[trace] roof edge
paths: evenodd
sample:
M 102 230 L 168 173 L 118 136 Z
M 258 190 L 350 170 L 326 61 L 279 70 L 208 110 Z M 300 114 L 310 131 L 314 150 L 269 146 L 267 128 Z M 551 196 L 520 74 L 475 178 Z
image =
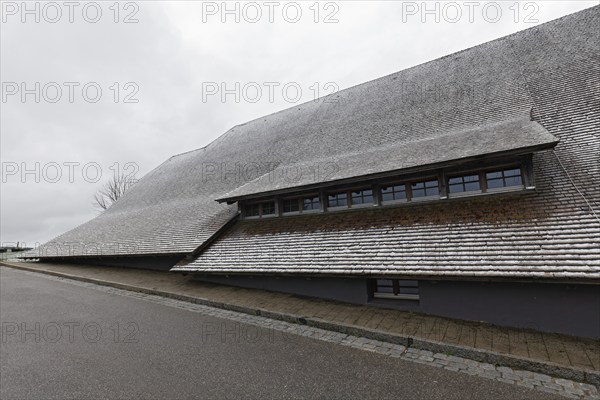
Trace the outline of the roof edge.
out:
M 469 162 L 507 156 L 519 156 L 552 149 L 559 143 L 559 139 L 539 145 L 528 146 L 512 150 L 484 154 L 477 156 L 473 156 L 417 166 L 415 167 L 404 168 L 363 175 L 358 175 L 353 177 L 322 182 L 283 188 L 283 189 L 260 192 L 244 195 L 228 197 L 222 197 L 214 200 L 220 203 L 230 203 L 241 200 L 264 197 L 273 195 L 284 194 L 301 190 L 307 190 L 332 186 L 348 183 L 353 183 L 366 180 L 385 178 L 400 174 L 407 174 L 442 168 L 455 166 Z

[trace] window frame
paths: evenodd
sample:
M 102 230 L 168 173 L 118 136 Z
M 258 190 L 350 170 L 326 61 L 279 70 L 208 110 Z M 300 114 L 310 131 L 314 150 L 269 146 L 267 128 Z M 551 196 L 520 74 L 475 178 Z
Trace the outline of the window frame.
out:
M 304 195 L 300 197 L 299 196 L 300 209 L 300 213 L 304 214 L 305 213 L 317 213 L 321 211 L 323 206 L 321 197 L 318 192 L 314 194 L 310 195 Z M 318 208 L 308 209 L 304 209 L 304 200 L 308 198 L 317 198 L 318 204 Z
M 499 193 L 503 192 L 510 191 L 522 190 L 526 188 L 526 179 L 525 174 L 524 165 L 509 165 L 499 166 L 495 168 L 491 168 L 480 171 L 485 181 L 486 193 Z M 492 179 L 488 179 L 487 174 L 493 172 L 498 172 L 502 173 L 501 179 L 505 184 L 506 178 L 503 172 L 511 170 L 519 169 L 519 174 L 514 176 L 519 176 L 521 181 L 520 185 L 503 186 L 499 187 L 491 188 L 490 189 L 488 181 L 492 180 L 499 180 L 496 178 Z
M 305 214 L 316 213 L 320 212 L 322 207 L 321 200 L 321 196 L 317 193 L 312 193 L 299 196 L 283 197 L 280 199 L 281 205 L 281 216 L 287 216 Z M 315 209 L 304 209 L 304 200 L 308 198 L 317 198 L 318 203 L 319 207 Z M 295 200 L 297 203 L 298 210 L 286 212 L 284 209 L 284 201 L 288 200 L 292 201 Z
M 379 205 L 378 202 L 377 191 L 379 190 L 377 185 L 372 184 L 368 185 L 354 186 L 353 187 L 337 190 L 324 190 L 324 197 L 327 201 L 326 205 L 325 210 L 338 211 L 336 210 L 354 209 L 371 207 Z M 370 203 L 353 203 L 352 199 L 353 199 L 352 193 L 357 191 L 370 191 L 372 199 Z M 333 194 L 342 194 L 342 193 L 346 195 L 346 200 L 347 204 L 344 206 L 329 206 L 329 196 Z
M 515 192 L 529 192 L 535 189 L 535 181 L 533 173 L 533 159 L 531 154 L 508 159 L 475 161 L 458 166 L 448 166 L 424 172 L 366 180 L 362 183 L 339 185 L 317 189 L 312 189 L 304 193 L 300 191 L 287 195 L 274 195 L 266 200 L 264 198 L 243 200 L 239 201 L 239 212 L 242 218 L 252 219 L 272 217 L 289 216 L 321 212 L 333 212 L 370 207 L 389 207 L 440 201 L 474 197 L 488 194 L 492 195 Z M 488 188 L 487 174 L 491 172 L 502 172 L 503 183 L 507 180 L 503 172 L 512 169 L 518 170 L 521 181 L 521 185 Z M 461 192 L 450 193 L 450 180 L 457 177 L 463 177 L 476 174 L 479 178 L 480 189 Z M 271 201 L 275 201 L 275 214 L 264 214 L 261 205 L 257 216 L 248 216 L 245 212 L 245 207 L 254 203 L 265 203 Z M 403 186 L 406 199 L 384 200 L 383 188 Z M 371 191 L 372 203 L 353 203 L 353 191 Z M 428 190 L 426 183 L 434 180 L 437 184 L 437 193 L 418 197 L 413 196 L 415 190 Z M 329 195 L 345 195 L 346 205 L 329 206 Z M 283 202 L 295 198 L 298 202 L 298 211 L 283 212 Z M 319 209 L 304 210 L 304 201 L 308 198 L 318 198 Z M 412 186 L 420 182 L 424 186 L 414 190 Z M 393 191 L 394 197 L 402 191 Z
M 376 205 L 376 200 L 375 189 L 372 184 L 370 187 L 362 186 L 359 188 L 350 189 L 348 193 L 349 205 L 348 203 L 349 208 L 358 208 L 371 207 Z M 370 191 L 371 203 L 354 203 L 352 198 L 354 198 L 352 194 L 355 192 L 363 192 L 366 191 Z M 364 199 L 364 195 L 361 195 L 360 199 Z
M 455 174 L 450 174 L 445 177 L 446 186 L 447 190 L 447 195 L 449 198 L 464 197 L 472 196 L 478 194 L 485 193 L 486 185 L 485 176 L 485 172 L 478 170 L 467 171 L 463 171 Z M 469 176 L 474 176 L 474 174 L 478 176 L 479 189 L 473 190 L 466 190 L 459 192 L 452 193 L 450 188 L 455 185 L 450 183 L 450 180 L 454 178 L 463 178 L 462 185 L 464 189 L 464 185 L 465 187 L 464 177 Z
M 291 215 L 300 214 L 301 210 L 300 205 L 300 197 L 294 197 L 290 198 L 289 197 L 285 198 L 281 198 L 281 214 L 284 215 Z M 289 201 L 293 203 L 295 201 L 297 209 L 298 210 L 289 211 L 285 211 L 285 201 Z
M 270 218 L 278 216 L 278 202 L 275 198 L 271 200 L 264 200 L 249 202 L 244 204 L 243 211 L 243 215 L 244 219 L 251 219 Z M 267 203 L 273 203 L 274 209 L 274 213 L 270 214 L 263 214 L 263 204 Z M 258 215 L 247 215 L 247 207 L 255 206 L 258 205 L 259 213 Z
M 414 301 L 420 301 L 420 281 L 415 279 L 408 279 L 396 278 L 382 277 L 380 278 L 373 278 L 371 281 L 371 295 L 373 299 L 409 300 Z M 378 292 L 378 280 L 388 280 L 392 282 L 392 293 L 384 292 Z M 400 293 L 403 288 L 416 288 L 417 294 Z M 401 281 L 415 283 L 410 285 L 406 284 L 401 285 Z
M 440 181 L 439 175 L 434 176 L 426 177 L 421 177 L 409 180 L 406 181 L 407 197 L 409 203 L 421 202 L 425 201 L 440 200 L 442 197 L 442 187 Z M 416 189 L 419 190 L 425 190 L 425 194 L 427 189 L 426 183 L 431 181 L 436 179 L 437 183 L 437 195 L 429 195 L 414 197 L 412 185 L 415 183 L 423 183 L 424 185 L 423 189 Z
M 340 210 L 350 208 L 350 201 L 348 195 L 349 195 L 348 190 L 330 190 L 332 191 L 327 191 L 323 194 L 326 200 L 326 210 Z M 329 197 L 336 194 L 336 201 L 340 201 L 337 199 L 337 195 L 341 194 L 345 194 L 346 198 L 346 205 L 341 205 L 331 206 L 330 203 Z
M 409 198 L 408 185 L 405 181 L 396 181 L 394 182 L 386 182 L 378 185 L 378 189 L 380 198 L 380 205 L 387 205 L 407 203 L 409 202 Z M 400 199 L 384 200 L 383 188 L 392 187 L 392 188 L 397 186 L 404 186 L 404 191 L 405 197 L 404 199 Z M 396 192 L 391 192 L 394 193 Z

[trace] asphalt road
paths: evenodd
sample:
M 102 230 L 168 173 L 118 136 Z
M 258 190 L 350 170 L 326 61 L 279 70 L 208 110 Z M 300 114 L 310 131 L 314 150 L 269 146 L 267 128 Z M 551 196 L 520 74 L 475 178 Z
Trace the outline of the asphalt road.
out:
M 207 316 L 194 312 L 30 275 L 14 270 L 0 267 L 0 318 L 2 331 L 0 357 L 0 399 L 143 399 L 230 398 L 269 399 L 307 398 L 340 399 L 496 399 L 563 399 L 542 392 L 449 371 L 304 337 L 293 336 Z

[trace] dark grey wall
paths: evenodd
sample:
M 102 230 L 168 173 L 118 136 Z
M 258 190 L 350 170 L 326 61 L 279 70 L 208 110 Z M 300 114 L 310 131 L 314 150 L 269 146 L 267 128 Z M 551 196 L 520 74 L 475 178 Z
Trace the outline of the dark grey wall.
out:
M 42 262 L 57 263 L 66 264 L 70 263 L 74 264 L 112 266 L 133 268 L 155 270 L 168 271 L 185 256 L 181 255 L 175 255 L 173 256 L 151 256 L 129 257 L 110 257 L 88 258 L 77 258 L 47 259 L 43 259 Z
M 279 277 L 271 276 L 237 276 L 195 275 L 193 279 L 221 284 L 251 288 L 255 288 L 329 299 L 358 304 L 365 304 L 368 300 L 368 293 L 366 289 L 366 282 L 364 279 L 346 278 L 312 278 L 283 276 Z
M 336 300 L 356 304 L 364 304 L 424 313 L 454 318 L 486 322 L 498 325 L 561 333 L 584 337 L 600 338 L 600 285 L 540 283 L 456 281 L 420 281 L 420 301 L 371 299 L 368 293 L 368 280 L 364 278 L 323 278 L 254 276 L 204 276 L 196 275 L 194 279 L 229 285 L 270 290 Z
M 600 285 L 593 285 L 546 283 L 484 282 L 449 281 L 421 281 L 420 286 L 421 297 L 420 308 L 422 312 L 442 315 L 455 318 L 485 321 L 499 325 L 510 326 L 562 333 L 580 336 L 600 338 Z

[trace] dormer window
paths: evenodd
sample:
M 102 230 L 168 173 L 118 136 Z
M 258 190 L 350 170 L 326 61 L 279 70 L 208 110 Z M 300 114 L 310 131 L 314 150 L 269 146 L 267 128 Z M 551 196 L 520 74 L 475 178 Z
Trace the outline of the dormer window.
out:
M 275 201 L 265 201 L 267 202 L 254 203 L 246 204 L 244 208 L 245 218 L 257 218 L 265 216 L 276 216 Z
M 282 202 L 283 213 L 291 213 L 298 212 L 300 211 L 300 207 L 299 200 L 298 198 L 295 198 L 291 199 L 283 199 Z
M 282 208 L 283 214 L 295 214 L 306 213 L 314 211 L 320 211 L 320 207 L 321 209 L 319 194 L 306 196 L 290 198 L 286 198 L 282 199 Z
M 475 191 L 481 190 L 480 179 L 479 174 L 469 174 L 471 175 L 466 175 L 454 177 L 450 177 L 448 184 L 449 194 L 457 193 Z
M 328 199 L 328 203 L 327 204 L 329 208 L 343 207 L 347 207 L 348 205 L 348 196 L 347 192 L 343 191 L 345 192 L 332 193 L 328 194 L 327 199 Z
M 439 186 L 438 181 L 438 179 L 430 180 L 411 183 L 411 187 L 412 199 L 423 197 L 439 196 Z
M 402 201 L 407 201 L 406 185 L 402 184 L 396 184 L 398 185 L 386 186 L 381 186 L 381 197 L 383 202 Z
M 305 211 L 316 211 L 320 210 L 321 205 L 320 204 L 320 200 L 318 195 L 307 197 L 302 198 L 302 210 Z
M 397 206 L 415 204 L 426 201 L 445 201 L 450 199 L 530 191 L 535 189 L 531 158 L 521 157 L 520 159 L 504 160 L 495 164 L 478 162 L 463 165 L 460 169 L 456 167 L 440 168 L 433 171 L 366 180 L 361 183 L 353 182 L 344 186 L 338 183 L 334 186 L 319 188 L 309 188 L 306 192 L 298 191 L 292 194 L 282 195 L 274 195 L 269 199 L 241 201 L 242 218 L 258 218 L 276 216 L 300 215 L 313 212 L 338 212 L 368 207 Z
M 489 189 L 493 189 L 506 187 L 521 186 L 523 185 L 522 177 L 522 173 L 520 168 L 514 168 L 505 170 L 486 172 L 487 187 Z
M 351 191 L 351 202 L 352 206 L 359 205 L 373 205 L 373 189 L 364 189 L 362 190 Z
M 245 208 L 245 213 L 246 217 L 256 217 L 260 216 L 260 208 L 259 204 L 247 204 Z
M 269 202 L 266 202 L 261 204 L 262 208 L 262 215 L 274 215 L 275 213 L 275 202 L 273 201 Z

